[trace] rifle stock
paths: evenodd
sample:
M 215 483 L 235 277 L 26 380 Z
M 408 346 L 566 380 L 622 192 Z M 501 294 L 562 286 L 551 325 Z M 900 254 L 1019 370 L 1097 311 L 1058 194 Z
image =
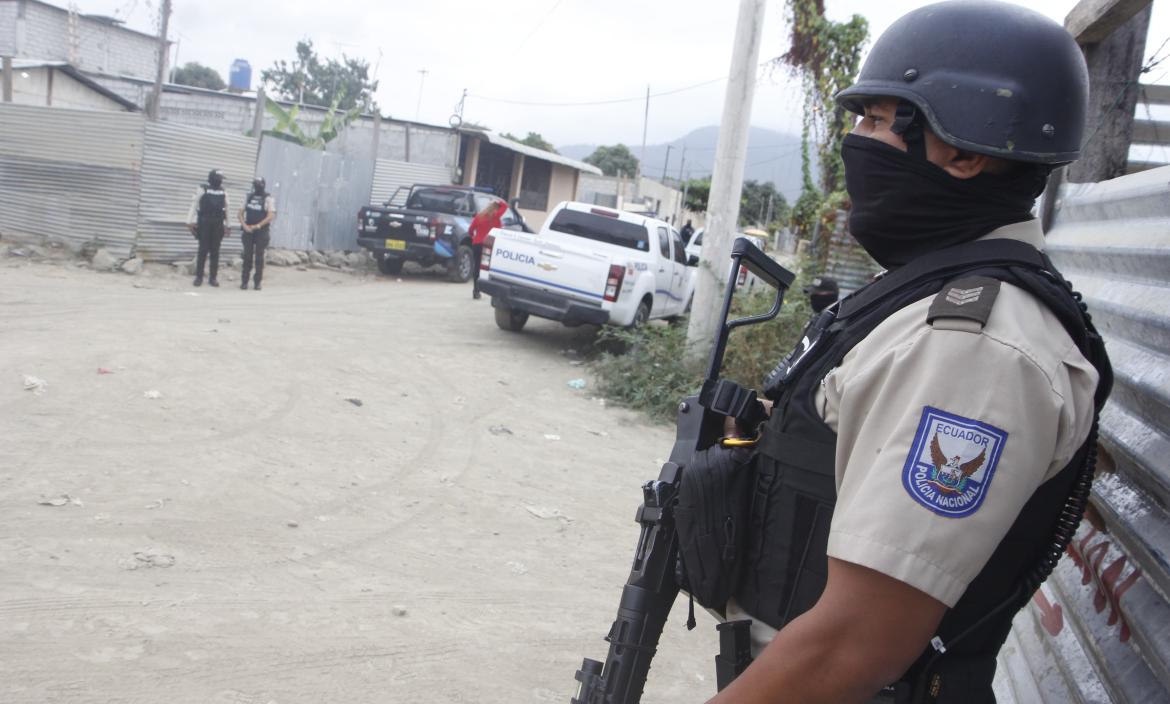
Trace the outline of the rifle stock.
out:
M 722 435 L 724 419 L 728 414 L 751 424 L 759 421 L 755 392 L 718 378 L 729 332 L 736 327 L 771 320 L 779 313 L 785 291 L 795 277 L 744 238 L 739 238 L 733 243 L 731 268 L 723 302 L 721 324 L 700 394 L 685 398 L 678 406 L 676 437 L 669 461 L 663 466 L 658 479 L 643 484 L 643 501 L 635 517 L 641 527 L 631 571 L 622 592 L 617 615 L 605 640 L 610 643 L 605 663 L 587 658 L 575 674 L 579 689 L 571 704 L 638 704 L 667 618 L 680 589 L 678 571 L 678 546 L 673 510 L 683 472 L 695 451 L 715 445 Z M 777 289 L 776 299 L 768 314 L 727 321 L 740 264 Z

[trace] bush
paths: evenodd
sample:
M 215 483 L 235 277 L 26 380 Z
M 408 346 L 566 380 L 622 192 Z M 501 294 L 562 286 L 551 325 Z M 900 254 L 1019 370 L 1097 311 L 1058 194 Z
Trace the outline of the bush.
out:
M 604 352 L 591 364 L 602 397 L 621 405 L 644 411 L 655 418 L 670 421 L 674 419 L 679 401 L 686 396 L 697 392 L 702 382 L 706 364 L 700 370 L 688 369 L 685 363 L 686 325 L 649 324 L 638 330 L 603 328 L 597 342 L 599 349 L 623 349 L 624 353 Z M 795 346 L 812 312 L 807 299 L 801 292 L 803 282 L 798 278 L 787 294 L 780 314 L 772 321 L 738 328 L 732 332 L 725 352 L 722 377 L 758 390 L 765 377 Z M 733 303 L 731 317 L 736 318 L 768 312 L 774 299 L 774 291 L 766 286 L 763 291 L 738 296 Z

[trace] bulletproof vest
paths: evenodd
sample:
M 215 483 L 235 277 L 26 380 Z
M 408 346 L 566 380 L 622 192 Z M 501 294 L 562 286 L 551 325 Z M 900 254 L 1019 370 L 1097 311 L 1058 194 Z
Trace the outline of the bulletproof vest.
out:
M 815 394 L 822 380 L 854 347 L 891 314 L 912 303 L 940 293 L 945 285 L 973 276 L 987 277 L 1028 290 L 1054 312 L 1084 355 L 1101 372 L 1096 398 L 1098 410 L 1110 390 L 1112 375 L 1103 346 L 1075 295 L 1044 254 L 1024 243 L 1008 240 L 982 240 L 935 252 L 905 266 L 849 296 L 810 323 L 803 342 L 770 377 L 765 389 L 776 404 L 761 436 L 744 575 L 734 598 L 747 612 L 778 630 L 813 606 L 821 595 L 827 578 L 827 540 L 836 500 L 835 477 L 836 435 L 815 410 Z M 1091 474 L 1079 484 L 1087 455 L 1095 455 L 1095 428 L 1069 465 L 1035 491 L 988 562 L 939 625 L 936 642 L 946 649 L 945 657 L 930 648 L 904 676 L 898 701 L 985 703 L 995 701 L 991 688 L 997 652 L 1009 633 L 1011 620 L 1047 575 L 1037 565 L 1051 569 L 1064 547 L 1052 548 L 1058 526 L 1069 538 L 1080 518 L 1079 510 L 1070 522 L 1065 502 L 1076 488 L 1087 495 Z M 912 687 L 925 688 L 926 695 L 911 699 L 906 692 Z
M 225 219 L 226 195 L 223 190 L 206 187 L 200 198 L 198 208 L 198 224 L 201 229 L 209 226 L 222 225 Z
M 267 215 L 266 205 L 267 195 L 262 193 L 251 192 L 248 196 L 245 206 L 245 221 L 249 226 L 254 225 L 262 221 Z M 265 232 L 269 229 L 267 225 L 259 231 Z

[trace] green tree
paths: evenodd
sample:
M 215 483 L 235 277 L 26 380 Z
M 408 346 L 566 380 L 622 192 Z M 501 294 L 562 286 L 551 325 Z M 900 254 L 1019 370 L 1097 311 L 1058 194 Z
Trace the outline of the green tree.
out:
M 195 62 L 188 62 L 182 66 L 175 69 L 172 76 L 172 83 L 219 91 L 224 89 L 226 85 L 219 73 L 211 68 Z
M 615 176 L 620 173 L 632 178 L 638 171 L 638 161 L 623 143 L 611 146 L 600 146 L 591 154 L 584 159 L 585 162 L 598 167 L 606 176 Z
M 709 177 L 701 179 L 691 179 L 685 184 L 686 198 L 686 208 L 693 212 L 702 212 L 706 210 L 711 186 L 711 179 Z
M 502 133 L 501 136 L 531 147 L 554 153 L 558 153 L 551 143 L 545 140 L 541 134 L 530 131 L 525 138 L 522 139 L 507 132 Z
M 740 227 L 752 224 L 757 224 L 767 227 L 773 221 L 779 219 L 780 215 L 786 214 L 788 209 L 786 200 L 782 194 L 777 191 L 773 183 L 749 180 L 744 183 L 741 195 L 741 203 L 739 221 Z M 769 211 L 769 202 L 771 202 L 771 219 L 768 219 Z
M 787 0 L 790 31 L 790 50 L 781 58 L 802 80 L 805 101 L 802 129 L 802 192 L 791 212 L 793 228 L 799 236 L 810 239 L 818 222 L 829 227 L 836 216 L 836 210 L 847 205 L 848 199 L 844 186 L 844 170 L 840 155 L 841 142 L 849 129 L 851 121 L 845 110 L 837 105 L 832 96 L 854 82 L 860 66 L 861 51 L 868 38 L 868 23 L 863 17 L 856 15 L 846 22 L 835 22 L 824 17 L 824 0 Z M 811 156 L 814 148 L 819 162 L 819 173 L 814 181 Z M 826 257 L 829 249 L 813 242 L 818 259 Z
M 262 71 L 261 76 L 262 83 L 279 97 L 285 100 L 311 105 L 326 107 L 336 104 L 339 110 L 348 111 L 356 107 L 365 113 L 375 109 L 373 94 L 377 87 L 377 81 L 370 80 L 370 67 L 367 61 L 348 57 L 343 54 L 340 61 L 331 58 L 323 60 L 316 53 L 311 40 L 303 39 L 296 43 L 296 59 L 290 63 L 283 60 L 276 61 L 272 68 Z

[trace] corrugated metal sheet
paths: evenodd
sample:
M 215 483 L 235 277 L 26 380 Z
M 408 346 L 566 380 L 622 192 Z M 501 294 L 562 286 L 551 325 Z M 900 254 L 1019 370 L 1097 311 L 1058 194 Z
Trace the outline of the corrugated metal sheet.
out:
M 313 239 L 316 223 L 318 191 L 317 182 L 325 152 L 306 148 L 293 143 L 266 135 L 262 139 L 256 171 L 266 178 L 269 189 L 274 195 L 278 215 L 272 229 L 271 247 L 305 250 L 313 249 Z
M 1095 184 L 1065 184 L 1060 192 L 1047 247 L 1059 267 L 1083 295 L 1106 341 L 1116 374 L 1115 390 L 1101 418 L 1102 445 L 1107 454 L 1100 464 L 1092 498 L 1092 522 L 1085 521 L 1057 570 L 1013 624 L 1013 635 L 1002 653 L 998 688 L 1020 702 L 1111 702 L 1145 704 L 1170 701 L 1170 512 L 1170 273 L 1170 166 Z
M 356 250 L 356 215 L 361 208 L 369 204 L 375 168 L 375 156 L 373 152 L 373 130 L 360 126 L 353 126 L 328 145 L 326 157 L 322 160 L 318 183 L 319 193 L 314 248 L 320 250 Z
M 140 114 L 103 111 L 88 111 L 6 104 L 0 104 L 0 213 L 0 232 L 57 239 L 76 247 L 93 241 L 120 257 L 128 257 L 135 241 L 144 118 Z
M 256 141 L 251 138 L 163 122 L 146 124 L 146 147 L 143 162 L 138 232 L 137 255 L 152 261 L 173 261 L 194 258 L 198 245 L 186 227 L 186 218 L 193 194 L 214 167 L 225 174 L 225 187 L 233 211 L 241 207 L 252 180 L 257 148 Z M 221 252 L 229 256 L 241 252 L 241 247 L 236 212 L 230 212 L 229 219 L 233 226 L 232 234 L 224 240 Z M 281 223 L 273 223 L 273 232 L 277 231 Z
M 382 203 L 391 198 L 398 188 L 402 186 L 408 187 L 414 184 L 451 184 L 451 170 L 445 167 L 426 164 L 410 163 L 386 159 L 378 159 L 375 168 L 371 198 L 371 203 Z

